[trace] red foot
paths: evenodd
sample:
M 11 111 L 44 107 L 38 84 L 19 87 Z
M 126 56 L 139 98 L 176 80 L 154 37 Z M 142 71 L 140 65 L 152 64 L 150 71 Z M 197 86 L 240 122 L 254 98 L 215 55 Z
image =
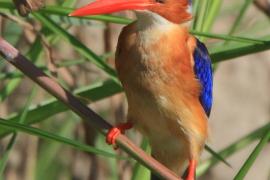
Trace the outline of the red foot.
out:
M 131 129 L 133 127 L 132 123 L 128 122 L 127 123 L 123 123 L 118 125 L 115 127 L 114 127 L 108 131 L 106 138 L 106 140 L 107 144 L 112 145 L 114 145 L 117 137 L 120 133 L 124 134 L 125 132 L 125 130 Z
M 195 175 L 196 169 L 196 161 L 192 159 L 192 161 L 191 159 L 189 163 L 188 174 L 186 180 L 195 180 L 196 173 Z

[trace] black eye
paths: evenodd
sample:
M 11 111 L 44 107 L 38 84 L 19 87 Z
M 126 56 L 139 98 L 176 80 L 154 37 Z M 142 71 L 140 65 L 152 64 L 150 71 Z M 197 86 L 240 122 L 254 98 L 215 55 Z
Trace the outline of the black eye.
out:
M 165 0 L 156 0 L 157 4 L 158 3 L 164 4 L 165 2 Z

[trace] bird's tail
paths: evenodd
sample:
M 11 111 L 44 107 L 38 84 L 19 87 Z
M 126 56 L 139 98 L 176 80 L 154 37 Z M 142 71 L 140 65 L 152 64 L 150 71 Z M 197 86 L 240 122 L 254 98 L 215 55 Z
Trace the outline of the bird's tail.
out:
M 152 172 L 151 173 L 150 180 L 163 180 L 163 179 L 159 177 Z M 187 168 L 184 172 L 182 178 L 183 179 L 185 180 L 187 178 L 188 172 L 189 169 Z M 155 158 L 153 154 L 152 152 L 152 156 Z M 196 180 L 195 176 L 194 179 L 195 180 Z
M 150 180 L 163 180 L 157 176 L 153 173 L 151 171 L 151 176 Z M 184 173 L 182 177 L 183 180 L 185 180 L 187 178 L 188 172 L 188 168 L 187 168 Z M 196 180 L 196 177 L 194 177 L 194 180 Z M 195 172 L 195 174 L 196 174 L 196 173 Z

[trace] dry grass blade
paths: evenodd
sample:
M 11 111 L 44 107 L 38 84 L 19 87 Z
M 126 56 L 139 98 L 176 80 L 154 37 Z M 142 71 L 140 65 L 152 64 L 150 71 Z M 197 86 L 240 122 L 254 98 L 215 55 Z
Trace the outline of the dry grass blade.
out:
M 21 16 L 27 16 L 30 12 L 38 10 L 43 7 L 44 7 L 45 0 L 13 0 L 14 3 L 18 11 Z

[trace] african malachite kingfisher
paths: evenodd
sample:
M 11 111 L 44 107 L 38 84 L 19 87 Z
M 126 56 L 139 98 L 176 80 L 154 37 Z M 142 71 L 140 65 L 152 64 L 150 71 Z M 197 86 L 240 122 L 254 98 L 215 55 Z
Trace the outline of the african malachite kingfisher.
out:
M 207 120 L 211 111 L 212 101 L 212 73 L 211 62 L 206 47 L 197 39 L 188 33 L 188 21 L 192 18 L 190 12 L 191 0 L 97 0 L 77 10 L 70 14 L 72 16 L 78 16 L 106 14 L 124 10 L 134 10 L 137 16 L 137 20 L 122 29 L 119 39 L 116 54 L 116 69 L 128 100 L 128 119 L 127 123 L 117 126 L 108 132 L 107 138 L 107 142 L 111 144 L 115 144 L 115 139 L 119 133 L 134 126 L 148 138 L 152 148 L 152 156 L 176 173 L 180 175 L 185 167 L 187 160 L 189 163 L 187 174 L 185 179 L 190 180 L 194 180 L 196 166 L 208 135 L 208 124 Z

